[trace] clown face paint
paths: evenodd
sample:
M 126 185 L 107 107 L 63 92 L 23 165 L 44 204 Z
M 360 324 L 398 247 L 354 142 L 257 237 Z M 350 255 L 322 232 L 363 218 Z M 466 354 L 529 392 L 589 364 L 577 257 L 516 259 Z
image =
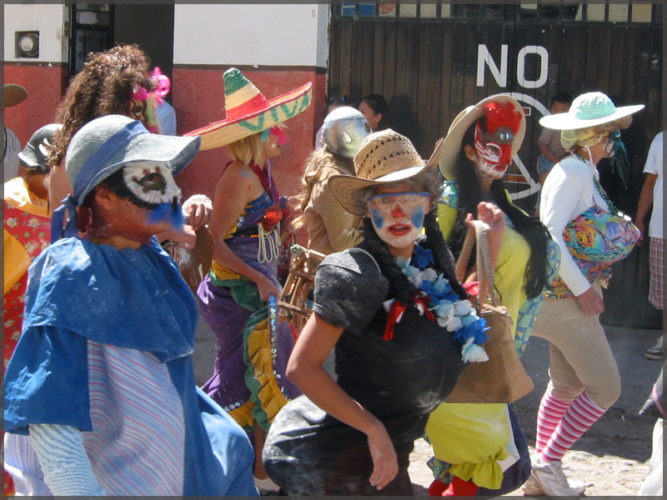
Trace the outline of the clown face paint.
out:
M 370 197 L 367 204 L 373 226 L 379 238 L 392 247 L 399 249 L 408 247 L 414 243 L 423 226 L 424 218 L 429 202 L 429 194 L 422 192 L 399 192 L 395 193 L 380 194 Z
M 149 216 L 151 221 L 167 220 L 171 221 L 174 227 L 181 227 L 183 220 L 180 204 L 181 192 L 174 179 L 170 170 L 164 166 L 147 163 L 129 164 L 123 168 L 123 178 L 126 186 L 134 196 L 143 202 L 153 207 Z
M 474 144 L 475 150 L 478 156 L 478 160 L 475 164 L 480 174 L 495 179 L 501 179 L 511 164 L 512 162 L 512 142 L 514 135 L 511 128 L 502 126 L 497 128 L 493 134 L 483 130 L 479 122 L 478 122 L 475 129 L 475 137 Z

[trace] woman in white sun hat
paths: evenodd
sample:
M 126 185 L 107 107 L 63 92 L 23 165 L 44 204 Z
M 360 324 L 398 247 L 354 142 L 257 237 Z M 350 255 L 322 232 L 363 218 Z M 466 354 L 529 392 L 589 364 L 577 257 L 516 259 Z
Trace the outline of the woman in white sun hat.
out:
M 613 205 L 600 185 L 596 164 L 616 150 L 615 142 L 620 140 L 619 130 L 627 128 L 632 120 L 631 115 L 645 107 L 641 105 L 616 107 L 609 97 L 601 92 L 589 92 L 576 97 L 568 112 L 545 116 L 540 121 L 541 126 L 561 131 L 561 143 L 571 153 L 554 166 L 543 187 L 540 208 L 540 218 L 561 248 L 561 262 L 558 279 L 551 283 L 546 292 L 546 299 L 534 325 L 533 334 L 550 341 L 550 380 L 538 411 L 536 438 L 536 454 L 530 479 L 526 484 L 533 492 L 537 489 L 548 495 L 577 495 L 561 470 L 561 459 L 570 448 L 604 413 L 620 395 L 620 378 L 617 366 L 599 319 L 604 307 L 601 290 L 610 278 L 610 265 L 628 254 L 638 239 L 640 232 Z

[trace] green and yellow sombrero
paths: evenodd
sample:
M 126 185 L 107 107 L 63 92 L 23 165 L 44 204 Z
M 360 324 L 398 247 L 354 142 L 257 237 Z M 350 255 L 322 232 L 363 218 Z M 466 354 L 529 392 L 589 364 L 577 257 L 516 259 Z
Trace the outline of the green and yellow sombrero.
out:
M 200 136 L 202 140 L 200 150 L 207 150 L 221 147 L 270 128 L 295 116 L 307 109 L 312 102 L 312 83 L 309 82 L 293 90 L 272 99 L 268 99 L 236 68 L 229 68 L 223 75 L 226 115 L 224 120 L 211 123 L 206 126 L 186 133 L 185 136 Z

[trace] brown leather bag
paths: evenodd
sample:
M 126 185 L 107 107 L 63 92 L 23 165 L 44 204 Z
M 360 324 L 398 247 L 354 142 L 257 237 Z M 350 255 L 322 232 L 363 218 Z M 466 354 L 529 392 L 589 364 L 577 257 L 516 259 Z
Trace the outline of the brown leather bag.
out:
M 479 291 L 477 299 L 478 314 L 485 319 L 489 328 L 487 334 L 489 338 L 483 346 L 489 358 L 489 361 L 468 363 L 458 380 L 456 385 L 445 401 L 449 403 L 507 403 L 515 401 L 531 392 L 534 386 L 532 381 L 526 372 L 517 354 L 511 331 L 512 320 L 507 314 L 506 308 L 497 302 L 494 287 L 494 274 L 491 264 L 485 231 L 489 227 L 479 221 L 474 221 L 474 230 L 469 227 L 456 267 L 457 280 L 462 281 L 467 267 L 475 237 L 477 241 L 476 263 L 479 280 Z M 484 301 L 482 297 L 488 297 L 489 303 Z

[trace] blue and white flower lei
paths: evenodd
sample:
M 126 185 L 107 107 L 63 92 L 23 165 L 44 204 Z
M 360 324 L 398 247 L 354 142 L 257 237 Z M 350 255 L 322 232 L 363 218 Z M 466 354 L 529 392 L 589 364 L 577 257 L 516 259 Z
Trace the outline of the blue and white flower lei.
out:
M 438 274 L 433 268 L 427 266 L 433 262 L 433 255 L 431 251 L 416 245 L 414 250 L 413 265 L 401 256 L 396 259 L 397 264 L 414 285 L 430 298 L 429 309 L 434 312 L 438 325 L 453 333 L 453 337 L 461 345 L 462 361 L 467 362 L 483 362 L 489 359 L 482 345 L 489 338 L 485 332 L 489 329 L 484 319 L 478 316 L 475 309 L 469 300 L 462 300 L 453 290 L 449 282 L 442 274 Z M 384 304 L 387 311 L 391 306 L 393 299 Z

